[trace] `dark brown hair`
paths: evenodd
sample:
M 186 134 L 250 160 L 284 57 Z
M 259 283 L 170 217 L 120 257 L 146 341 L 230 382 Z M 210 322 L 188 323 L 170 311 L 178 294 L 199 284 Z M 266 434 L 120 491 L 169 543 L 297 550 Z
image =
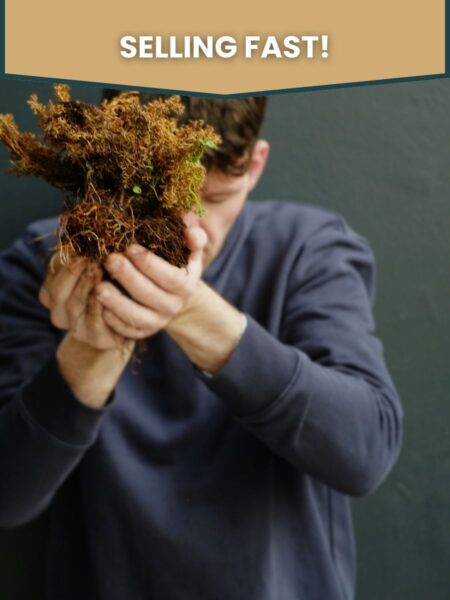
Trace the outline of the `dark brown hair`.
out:
M 203 120 L 206 124 L 211 125 L 222 138 L 222 142 L 218 150 L 207 150 L 204 155 L 202 161 L 207 170 L 216 168 L 227 174 L 240 175 L 246 172 L 249 166 L 253 149 L 258 137 L 264 117 L 267 100 L 265 96 L 252 97 L 239 99 L 220 99 L 185 96 L 180 96 L 185 108 L 185 112 L 179 120 L 181 124 L 194 120 Z M 141 93 L 141 102 L 146 103 L 156 99 L 168 97 L 161 94 Z M 111 89 L 104 89 L 103 98 L 109 100 L 121 92 Z

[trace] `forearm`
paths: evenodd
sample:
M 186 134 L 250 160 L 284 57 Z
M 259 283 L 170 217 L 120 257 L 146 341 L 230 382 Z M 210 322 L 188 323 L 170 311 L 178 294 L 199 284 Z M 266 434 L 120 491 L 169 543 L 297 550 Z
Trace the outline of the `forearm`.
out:
M 169 322 L 166 329 L 168 333 L 197 367 L 202 370 L 212 374 L 219 372 L 229 359 L 238 344 L 245 322 L 242 314 L 202 281 L 200 281 L 196 292 L 191 297 L 181 312 Z
M 224 403 L 237 420 L 253 434 L 296 467 L 336 489 L 351 495 L 365 494 L 376 486 L 386 474 L 398 454 L 401 440 L 401 411 L 395 391 L 387 382 L 373 385 L 356 373 L 343 373 L 333 368 L 317 364 L 296 348 L 282 343 L 249 317 L 249 325 L 237 347 L 223 368 L 212 378 L 204 378 L 205 383 Z
M 66 478 L 73 470 L 97 437 L 104 411 L 91 408 L 78 401 L 61 375 L 54 355 L 29 384 L 16 392 L 0 409 L 0 438 L 1 442 L 0 465 L 0 478 L 3 492 L 0 496 L 0 525 L 9 527 L 19 525 L 28 521 L 44 510 Z
M 56 353 L 28 385 L 17 392 L 0 410 L 0 436 L 1 442 L 0 470 L 3 492 L 0 499 L 0 526 L 16 526 L 28 521 L 44 510 L 64 481 L 80 461 L 97 436 L 106 404 L 130 356 L 131 346 L 120 350 L 98 351 L 77 341 L 67 334 L 57 349 Z

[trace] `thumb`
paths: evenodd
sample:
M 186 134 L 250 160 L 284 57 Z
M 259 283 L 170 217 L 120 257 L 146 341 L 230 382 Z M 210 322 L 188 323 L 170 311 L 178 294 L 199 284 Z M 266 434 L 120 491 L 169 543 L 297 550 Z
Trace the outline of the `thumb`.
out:
M 206 232 L 202 228 L 193 226 L 185 229 L 185 242 L 187 246 L 193 254 L 201 253 L 205 246 L 208 240 Z

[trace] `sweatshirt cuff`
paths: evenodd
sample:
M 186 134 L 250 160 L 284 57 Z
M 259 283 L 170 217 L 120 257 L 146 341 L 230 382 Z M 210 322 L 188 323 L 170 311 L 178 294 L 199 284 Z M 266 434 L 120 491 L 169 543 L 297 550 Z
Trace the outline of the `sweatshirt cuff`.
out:
M 108 408 L 96 409 L 86 406 L 78 400 L 60 372 L 54 355 L 29 385 L 24 388 L 21 400 L 27 414 L 44 429 L 54 437 L 67 444 L 84 446 L 93 443 L 99 430 L 101 419 Z M 107 404 L 111 404 L 112 396 Z
M 222 399 L 234 415 L 238 417 L 245 417 L 264 409 L 281 396 L 297 372 L 299 358 L 297 350 L 280 342 L 269 333 L 250 316 L 246 314 L 248 324 L 234 352 L 223 368 L 216 374 L 211 376 L 196 369 L 198 377 L 206 384 L 208 388 Z

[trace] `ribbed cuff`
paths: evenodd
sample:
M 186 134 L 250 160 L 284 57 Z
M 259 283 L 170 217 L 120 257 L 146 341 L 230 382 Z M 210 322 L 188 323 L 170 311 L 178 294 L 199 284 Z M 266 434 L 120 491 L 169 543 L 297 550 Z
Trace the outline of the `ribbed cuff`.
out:
M 203 380 L 207 387 L 221 398 L 233 414 L 239 417 L 244 417 L 265 408 L 280 396 L 289 384 L 297 369 L 299 357 L 295 349 L 280 342 L 270 334 L 247 314 L 248 324 L 234 352 L 220 372 L 210 377 L 197 370 L 198 377 Z
M 103 416 L 108 408 L 96 409 L 86 406 L 77 399 L 60 372 L 54 355 L 30 384 L 23 390 L 22 401 L 26 411 L 31 418 L 52 435 L 65 443 L 75 445 L 90 445 L 95 439 Z M 108 406 L 111 402 L 112 396 L 108 401 Z

